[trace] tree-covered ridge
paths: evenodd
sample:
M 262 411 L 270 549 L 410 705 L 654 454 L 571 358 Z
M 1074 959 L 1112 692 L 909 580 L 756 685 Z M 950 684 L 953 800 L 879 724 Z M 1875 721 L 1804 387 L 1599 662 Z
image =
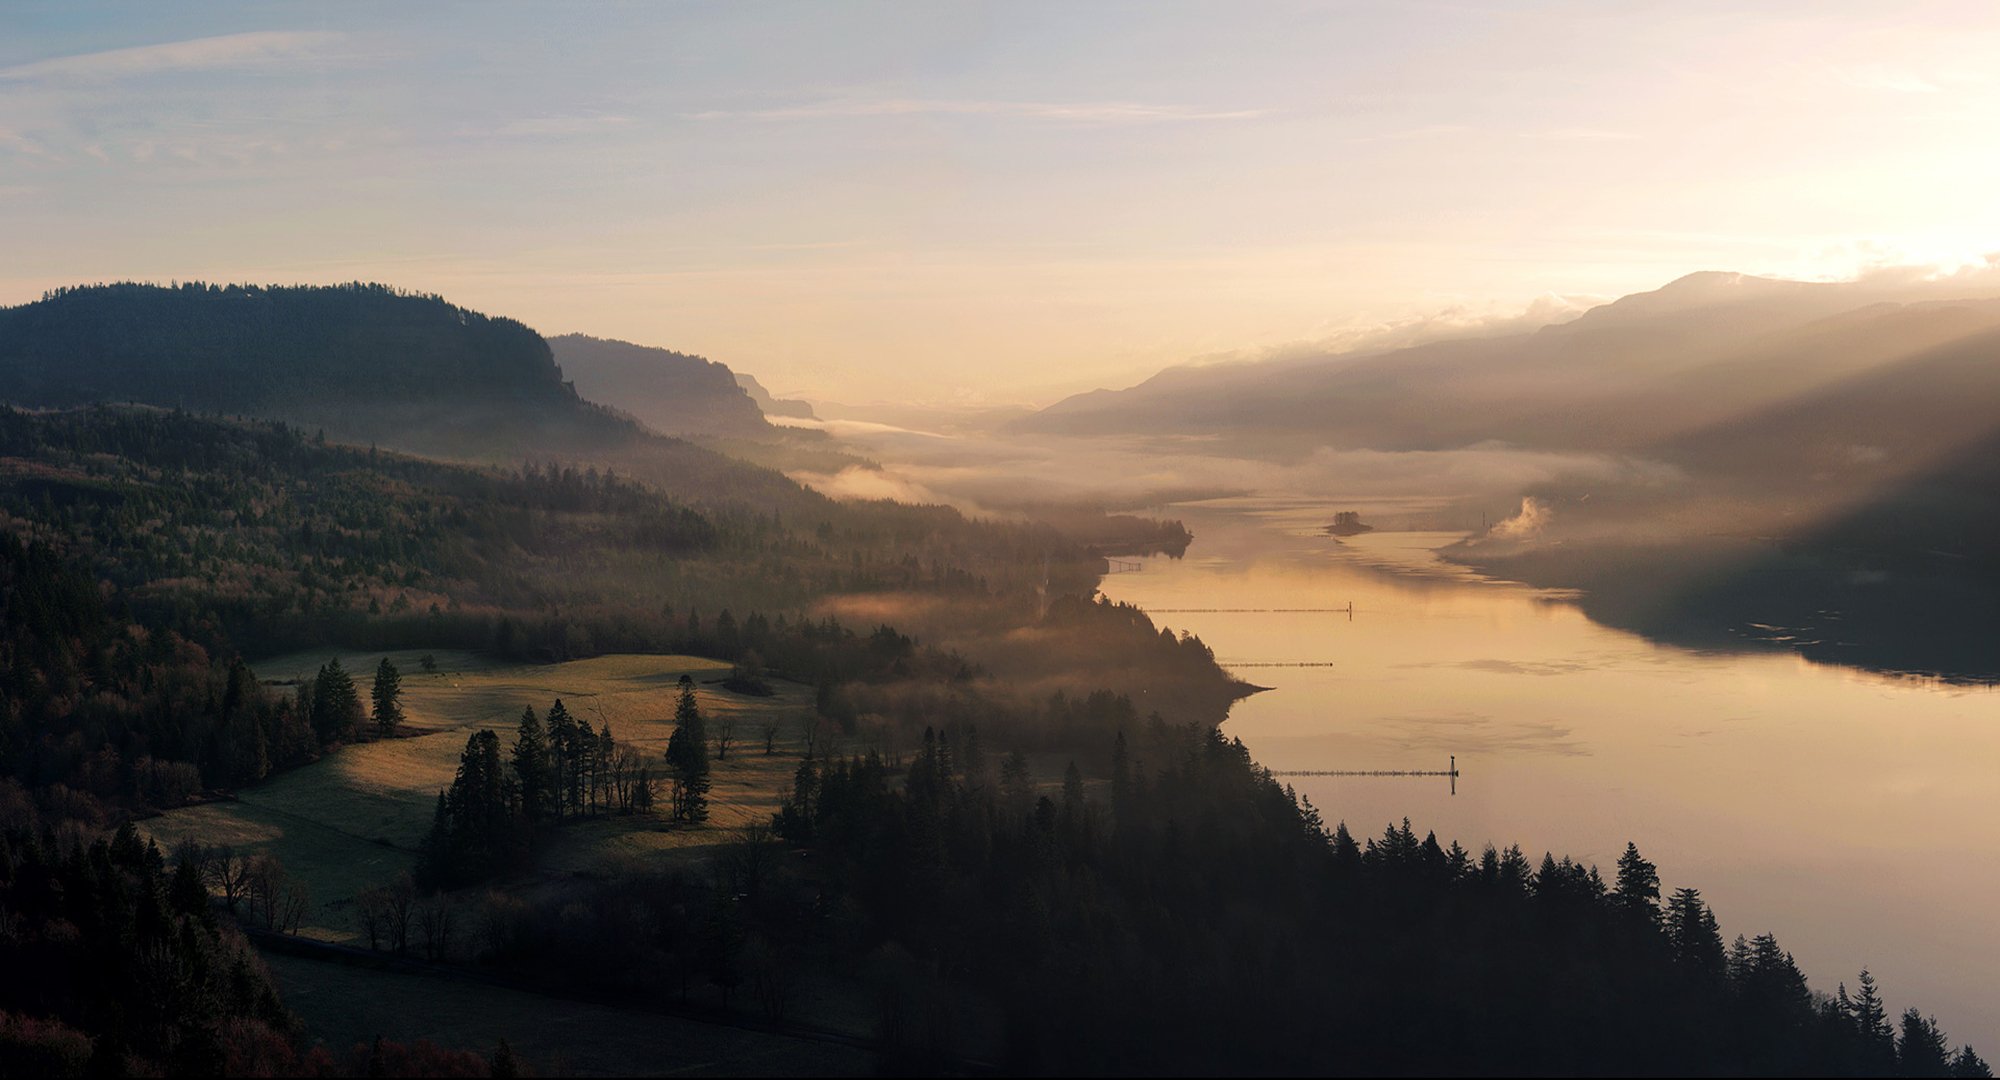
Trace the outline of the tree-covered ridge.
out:
M 0 506 L 12 531 L 44 537 L 88 560 L 94 575 L 121 589 L 142 623 L 171 625 L 198 641 L 275 650 L 294 640 L 285 629 L 332 620 L 425 613 L 463 605 L 537 608 L 574 598 L 547 579 L 594 553 L 608 558 L 634 552 L 677 560 L 721 545 L 711 519 L 639 485 L 592 472 L 478 470 L 318 443 L 283 425 L 222 423 L 144 409 L 97 408 L 70 414 L 0 412 Z
M 289 421 L 345 439 L 463 457 L 518 460 L 531 445 L 574 452 L 595 452 L 646 441 L 637 425 L 579 397 L 564 380 L 545 341 L 520 323 L 455 307 L 440 298 L 374 285 L 265 287 L 192 283 L 168 287 L 126 283 L 55 290 L 36 302 L 0 311 L 0 401 L 44 408 L 127 402 Z
M 36 302 L 0 311 L 0 400 L 49 406 L 131 401 L 252 415 L 308 397 L 387 402 L 437 394 L 513 400 L 522 404 L 573 405 L 578 402 L 541 337 L 517 321 L 463 309 L 438 297 L 359 282 L 337 286 L 157 285 L 126 283 L 55 289 Z
M 921 1071 L 940 1068 L 938 1027 L 950 1028 L 959 985 L 990 996 L 1006 1017 L 1007 1071 L 1054 1074 L 1665 1075 L 1991 1075 L 1970 1047 L 1953 1052 L 1934 1022 L 1911 1008 L 1894 1032 L 1872 980 L 1863 973 L 1858 994 L 1813 992 L 1790 956 L 1769 934 L 1725 945 L 1719 923 L 1694 888 L 1663 895 L 1658 870 L 1629 845 L 1612 880 L 1565 857 L 1532 862 L 1516 847 L 1476 855 L 1400 824 L 1359 845 L 1342 825 L 1330 831 L 1236 743 L 1211 730 L 1154 725 L 1113 736 L 1108 780 L 1089 783 L 1072 763 L 1059 790 L 1042 793 L 1018 751 L 996 762 L 973 728 L 925 733 L 922 751 L 901 771 L 874 757 L 801 764 L 791 800 L 774 824 L 785 838 L 814 850 L 824 905 L 861 923 L 828 932 L 857 952 L 895 943 L 928 975 L 884 1018 L 892 1061 Z
M 755 614 L 766 627 L 833 594 L 924 595 L 954 604 L 952 624 L 1006 630 L 1037 618 L 1051 597 L 1088 591 L 1104 562 L 1047 526 L 970 521 L 951 508 L 877 503 L 843 504 L 801 494 L 793 514 L 761 509 L 717 492 L 693 504 L 596 468 L 532 464 L 509 470 L 452 465 L 322 442 L 278 423 L 224 421 L 141 407 L 95 407 L 51 414 L 0 409 L 0 531 L 43 540 L 114 588 L 136 623 L 175 631 L 220 656 L 235 650 L 257 655 L 338 642 L 366 648 L 467 646 L 525 659 L 563 659 L 611 651 L 688 649 L 733 660 L 746 646 L 781 664 L 765 644 L 742 639 Z M 1154 629 L 1102 618 L 1099 645 L 1122 650 Z
M 578 334 L 565 334 L 547 339 L 555 358 L 580 393 L 638 419 L 656 431 L 672 435 L 722 435 L 769 439 L 777 434 L 734 373 L 724 364 L 676 351 Z

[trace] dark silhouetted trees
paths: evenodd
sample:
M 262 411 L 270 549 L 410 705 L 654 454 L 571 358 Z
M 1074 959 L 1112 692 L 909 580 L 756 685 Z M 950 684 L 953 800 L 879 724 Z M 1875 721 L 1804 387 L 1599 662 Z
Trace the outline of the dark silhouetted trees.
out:
M 381 734 L 393 734 L 405 718 L 400 702 L 400 674 L 389 658 L 385 657 L 378 664 L 371 692 L 373 721 Z
M 711 783 L 707 734 L 691 677 L 684 675 L 679 679 L 679 695 L 675 712 L 676 725 L 666 749 L 666 759 L 670 770 L 673 792 L 672 813 L 675 820 L 693 823 L 706 820 L 708 813 L 708 794 Z

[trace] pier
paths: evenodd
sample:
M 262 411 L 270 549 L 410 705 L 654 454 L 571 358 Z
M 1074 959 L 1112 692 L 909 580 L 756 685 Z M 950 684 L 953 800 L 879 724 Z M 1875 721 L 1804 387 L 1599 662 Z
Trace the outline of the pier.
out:
M 1456 779 L 1461 775 L 1455 763 L 1455 755 L 1451 755 L 1448 768 L 1443 770 L 1284 770 L 1270 772 L 1273 777 L 1448 777 L 1451 781 L 1451 794 L 1455 795 Z

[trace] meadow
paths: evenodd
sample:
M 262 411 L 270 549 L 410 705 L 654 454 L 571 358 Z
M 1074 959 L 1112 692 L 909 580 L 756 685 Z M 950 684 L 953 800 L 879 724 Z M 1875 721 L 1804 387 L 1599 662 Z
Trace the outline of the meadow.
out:
M 312 910 L 300 928 L 306 936 L 349 944 L 361 940 L 351 917 L 355 894 L 413 868 L 440 791 L 450 785 L 468 736 L 483 728 L 493 729 L 508 747 L 525 706 L 544 714 L 556 699 L 595 728 L 609 724 L 617 740 L 639 749 L 663 776 L 678 679 L 691 676 L 711 737 L 727 725 L 735 740 L 726 758 L 714 760 L 710 819 L 699 825 L 669 824 L 662 815 L 604 816 L 558 826 L 538 855 L 530 886 L 579 874 L 602 874 L 636 863 L 698 858 L 704 849 L 734 840 L 748 826 L 768 822 L 790 788 L 813 712 L 812 688 L 772 679 L 772 697 L 741 696 L 720 686 L 731 669 L 726 662 L 685 655 L 612 655 L 552 665 L 514 665 L 463 652 L 433 652 L 436 671 L 425 672 L 420 651 L 361 653 L 322 650 L 274 658 L 258 665 L 258 676 L 285 692 L 337 655 L 365 696 L 376 665 L 386 655 L 402 674 L 403 729 L 397 737 L 359 741 L 228 797 L 172 810 L 139 825 L 166 849 L 190 837 L 201 843 L 278 856 L 289 875 L 309 890 Z M 766 725 L 775 725 L 772 753 L 765 753 Z

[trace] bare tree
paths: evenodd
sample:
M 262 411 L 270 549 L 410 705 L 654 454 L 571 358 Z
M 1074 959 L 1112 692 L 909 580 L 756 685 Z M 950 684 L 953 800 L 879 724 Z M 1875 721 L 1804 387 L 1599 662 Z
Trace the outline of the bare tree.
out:
M 247 888 L 251 860 L 245 855 L 240 854 L 230 845 L 218 845 L 210 850 L 202 866 L 205 882 L 221 893 L 229 910 L 234 913 Z
M 310 910 L 310 895 L 304 884 L 295 880 L 288 883 L 278 909 L 279 919 L 279 929 L 283 932 L 296 935 L 299 931 L 303 919 Z
M 265 853 L 246 859 L 243 875 L 243 890 L 251 917 L 266 930 L 278 930 L 281 926 L 280 910 L 285 900 L 287 876 L 279 859 L 273 855 Z
M 790 950 L 758 934 L 753 934 L 745 947 L 745 966 L 749 972 L 753 993 L 766 1019 L 774 1025 L 784 1020 L 792 1000 L 799 975 L 799 966 Z
M 206 847 L 196 840 L 192 834 L 188 834 L 174 847 L 174 863 L 188 862 L 192 864 L 198 877 L 206 884 L 209 879 L 208 865 L 213 856 L 213 849 Z
M 480 946 L 488 956 L 504 957 L 517 947 L 522 937 L 525 925 L 529 920 L 529 907 L 524 901 L 495 890 L 489 890 L 480 901 L 476 931 Z
M 409 873 L 405 872 L 398 875 L 387 891 L 388 928 L 392 949 L 399 954 L 407 953 L 417 898 L 417 891 Z
M 643 814 L 650 814 L 656 805 L 658 796 L 658 780 L 652 774 L 649 766 L 642 761 L 631 785 L 631 801 L 633 812 Z
M 779 719 L 773 718 L 764 721 L 759 728 L 763 738 L 764 755 L 769 756 L 774 753 L 776 738 L 780 730 L 781 725 Z
M 772 842 L 772 831 L 766 823 L 755 823 L 740 831 L 738 842 L 729 846 L 720 855 L 717 861 L 727 888 L 746 897 L 756 898 L 775 867 L 779 853 L 778 845 Z
M 726 760 L 729 748 L 732 743 L 735 721 L 732 713 L 725 711 L 716 714 L 710 721 L 715 737 L 717 761 Z
M 390 902 L 388 890 L 378 886 L 366 889 L 357 895 L 355 903 L 357 918 L 363 933 L 367 936 L 370 950 L 379 950 L 382 938 L 387 931 L 390 920 Z
M 644 758 L 640 751 L 628 744 L 620 744 L 615 752 L 612 773 L 615 798 L 619 812 L 630 814 L 635 808 L 635 792 Z
M 418 903 L 417 919 L 428 958 L 435 961 L 449 959 L 450 937 L 455 917 L 455 911 L 450 897 L 441 891 L 434 891 L 431 895 Z

